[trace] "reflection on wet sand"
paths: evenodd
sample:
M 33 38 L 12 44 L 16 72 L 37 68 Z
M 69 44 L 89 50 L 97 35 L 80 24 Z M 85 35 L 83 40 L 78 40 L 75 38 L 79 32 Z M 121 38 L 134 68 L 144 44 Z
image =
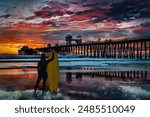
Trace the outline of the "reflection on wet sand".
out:
M 150 88 L 149 84 L 150 78 L 150 71 L 99 71 L 94 68 L 87 68 L 89 69 L 83 68 L 74 68 L 72 72 L 71 70 L 73 69 L 61 69 L 60 72 L 59 93 L 61 93 L 62 97 L 67 95 L 68 99 L 150 99 Z M 8 70 L 4 69 L 6 70 L 0 70 L 0 92 L 4 93 L 0 95 L 0 99 L 5 99 L 6 96 L 2 95 L 10 91 L 14 92 L 16 91 L 29 93 L 27 92 L 29 91 L 31 97 L 26 96 L 21 94 L 23 93 L 18 94 L 22 97 L 17 99 L 33 99 L 32 94 L 35 83 L 37 76 L 37 74 L 36 69 L 28 69 Z M 49 92 L 48 83 L 47 85 L 47 91 L 46 96 L 47 94 L 49 98 Z M 39 90 L 40 92 L 42 84 L 40 85 Z M 38 99 L 43 99 L 40 97 L 38 97 Z
M 84 74 L 80 73 L 75 73 L 67 72 L 66 75 L 66 82 L 71 83 L 72 82 L 72 78 L 74 74 L 76 76 L 74 77 L 80 81 L 82 80 L 82 75 Z
M 67 69 L 65 73 L 61 73 L 64 75 L 63 78 L 65 77 L 65 81 L 62 81 L 61 79 L 60 86 L 60 91 L 67 95 L 73 99 L 150 99 L 149 90 L 150 86 L 149 85 L 150 77 L 150 72 L 148 71 L 103 71 L 99 71 L 93 72 L 92 70 L 94 69 L 90 68 L 90 69 L 92 72 L 85 70 L 77 68 L 75 72 L 71 72 L 71 70 L 72 69 Z
M 66 81 L 70 83 L 72 80 L 72 79 L 74 75 L 76 79 L 81 80 L 82 80 L 82 76 L 85 75 L 83 76 L 88 76 L 92 78 L 97 77 L 102 78 L 102 77 L 106 79 L 107 80 L 111 80 L 115 79 L 116 81 L 116 79 L 120 80 L 124 80 L 139 81 L 146 81 L 146 82 L 150 81 L 150 79 L 148 77 L 148 71 L 110 71 L 106 72 L 73 72 L 75 73 L 70 72 L 66 72 Z

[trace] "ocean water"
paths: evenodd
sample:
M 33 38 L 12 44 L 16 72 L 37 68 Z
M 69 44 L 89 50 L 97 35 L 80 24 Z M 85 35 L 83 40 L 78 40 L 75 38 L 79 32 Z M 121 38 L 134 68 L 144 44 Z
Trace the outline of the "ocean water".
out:
M 60 68 L 73 68 L 78 67 L 85 68 L 83 67 L 95 68 L 99 70 L 150 70 L 150 60 L 148 59 L 125 59 L 107 58 L 96 58 L 80 56 L 73 56 L 69 55 L 64 56 L 60 55 L 59 58 L 59 64 Z M 19 56 L 20 55 L 12 56 L 12 57 L 7 55 L 3 56 L 1 54 L 0 59 L 0 69 L 17 68 L 35 68 L 37 67 L 37 63 L 40 59 L 39 56 L 33 55 L 29 56 L 25 55 Z
M 135 99 L 133 100 L 140 99 L 150 99 L 150 59 L 126 59 L 104 58 L 96 58 L 80 56 L 64 55 L 59 55 L 60 77 L 59 86 L 59 90 L 57 94 L 51 94 L 48 89 L 48 83 L 47 86 L 46 91 L 44 95 L 41 95 L 41 91 L 42 83 L 40 84 L 38 92 L 36 97 L 33 96 L 34 86 L 37 76 L 37 63 L 40 59 L 39 56 L 33 55 L 32 56 L 28 55 L 0 55 L 0 99 L 28 99 L 26 100 L 33 99 L 59 99 L 63 100 L 68 99 L 91 99 L 95 100 L 108 99 Z

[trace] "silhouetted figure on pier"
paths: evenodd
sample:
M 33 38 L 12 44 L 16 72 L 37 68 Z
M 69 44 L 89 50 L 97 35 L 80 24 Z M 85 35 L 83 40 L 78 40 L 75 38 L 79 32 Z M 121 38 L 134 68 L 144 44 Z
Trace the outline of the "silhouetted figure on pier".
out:
M 54 58 L 54 52 L 52 55 L 52 58 L 48 60 L 46 60 L 46 58 L 45 54 L 41 54 L 41 59 L 38 63 L 38 76 L 35 86 L 34 91 L 34 95 L 36 95 L 36 91 L 41 80 L 42 79 L 43 79 L 43 83 L 42 94 L 44 93 L 46 84 L 47 76 L 48 78 L 47 71 L 47 67 L 48 63 L 52 61 Z

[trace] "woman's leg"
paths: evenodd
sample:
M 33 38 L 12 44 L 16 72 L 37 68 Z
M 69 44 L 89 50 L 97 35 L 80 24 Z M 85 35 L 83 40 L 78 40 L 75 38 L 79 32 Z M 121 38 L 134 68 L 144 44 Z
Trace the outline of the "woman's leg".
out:
M 34 90 L 34 94 L 36 94 L 36 91 L 40 82 L 42 78 L 38 76 L 35 86 Z
M 43 87 L 42 92 L 44 93 L 46 85 L 46 82 L 47 78 L 43 78 Z

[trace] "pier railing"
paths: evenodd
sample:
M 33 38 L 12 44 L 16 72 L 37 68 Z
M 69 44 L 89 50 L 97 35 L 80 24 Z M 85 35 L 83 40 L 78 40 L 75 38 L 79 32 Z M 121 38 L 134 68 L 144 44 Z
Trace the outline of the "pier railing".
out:
M 64 45 L 47 48 L 42 48 L 37 50 L 42 51 L 48 51 L 49 49 L 53 49 L 57 51 L 59 53 L 66 54 L 81 55 L 93 57 L 110 58 L 142 58 L 149 59 L 150 57 L 150 37 L 135 37 L 133 38 L 128 38 L 120 40 L 110 40 L 97 42 L 85 43 L 80 44 Z

